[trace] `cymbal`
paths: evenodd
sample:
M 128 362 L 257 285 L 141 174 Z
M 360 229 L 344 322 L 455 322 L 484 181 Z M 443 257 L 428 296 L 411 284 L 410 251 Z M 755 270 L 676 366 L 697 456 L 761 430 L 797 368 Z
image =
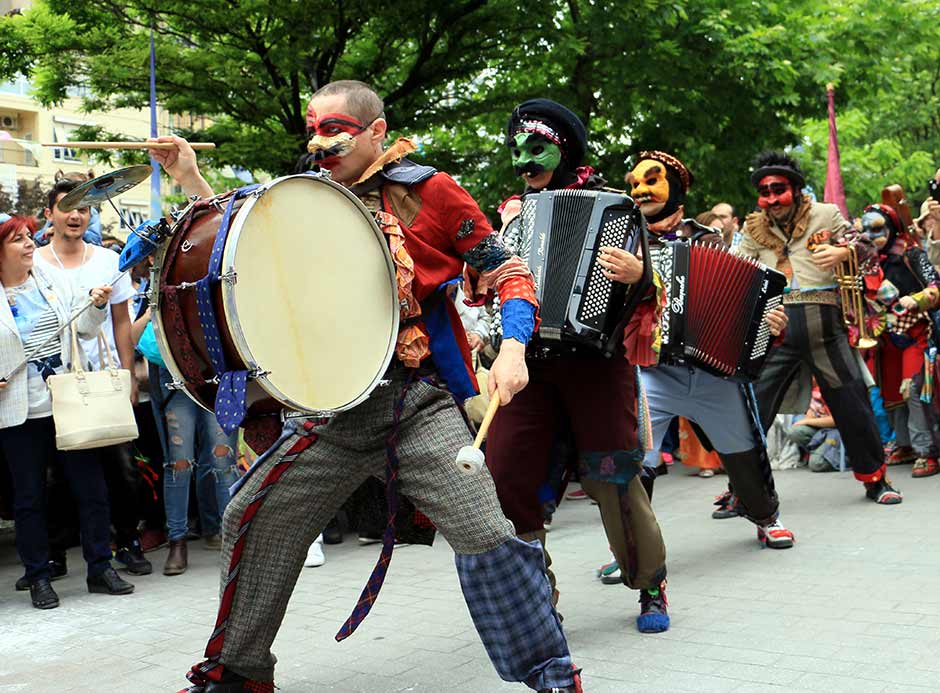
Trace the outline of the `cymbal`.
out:
M 113 171 L 81 184 L 62 198 L 58 203 L 59 209 L 66 212 L 82 207 L 96 205 L 129 190 L 145 180 L 152 174 L 152 167 L 148 165 L 135 165 Z

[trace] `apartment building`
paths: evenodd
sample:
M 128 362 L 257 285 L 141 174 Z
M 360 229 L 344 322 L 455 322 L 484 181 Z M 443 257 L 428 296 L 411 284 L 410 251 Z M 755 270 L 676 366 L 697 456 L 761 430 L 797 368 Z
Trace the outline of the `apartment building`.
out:
M 65 147 L 42 147 L 41 143 L 68 142 L 78 126 L 89 125 L 102 127 L 106 131 L 120 134 L 132 139 L 144 139 L 150 134 L 150 115 L 148 109 L 120 109 L 104 112 L 82 112 L 81 88 L 70 88 L 66 101 L 51 109 L 44 108 L 31 97 L 29 80 L 22 77 L 12 82 L 0 83 L 0 186 L 7 195 L 16 201 L 21 181 L 30 184 L 37 180 L 44 190 L 51 186 L 57 172 L 93 172 L 99 175 L 114 167 L 105 165 L 95 159 L 92 152 L 75 150 Z M 116 205 L 130 224 L 135 225 L 149 216 L 149 185 L 145 182 L 115 200 Z M 199 117 L 175 116 L 161 109 L 158 113 L 158 134 L 168 134 L 172 129 L 204 126 Z M 113 210 L 104 205 L 101 210 L 103 224 L 111 235 L 122 237 L 126 234 Z

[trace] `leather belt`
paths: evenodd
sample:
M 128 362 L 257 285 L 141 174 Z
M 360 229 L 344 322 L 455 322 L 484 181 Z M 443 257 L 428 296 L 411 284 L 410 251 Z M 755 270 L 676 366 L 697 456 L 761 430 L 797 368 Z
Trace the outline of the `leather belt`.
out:
M 839 296 L 837 291 L 829 289 L 817 290 L 805 290 L 795 289 L 785 293 L 783 297 L 783 305 L 796 304 L 823 304 L 839 306 Z

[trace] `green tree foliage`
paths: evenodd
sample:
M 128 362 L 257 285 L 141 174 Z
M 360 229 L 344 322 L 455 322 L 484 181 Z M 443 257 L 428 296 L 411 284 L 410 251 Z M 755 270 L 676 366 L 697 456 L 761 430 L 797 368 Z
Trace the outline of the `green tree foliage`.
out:
M 900 183 L 915 204 L 926 198 L 926 180 L 933 175 L 940 163 L 940 4 L 932 0 L 908 0 L 902 3 L 885 3 L 874 0 L 840 0 L 837 10 L 821 10 L 809 18 L 825 30 L 827 43 L 833 55 L 831 64 L 824 69 L 820 76 L 837 84 L 837 107 L 841 161 L 850 212 L 857 213 L 868 203 L 880 201 L 880 191 L 887 184 Z M 802 161 L 821 196 L 825 177 L 828 135 L 828 126 L 825 117 L 825 94 L 820 94 L 816 118 L 794 120 L 792 128 L 803 144 Z
M 88 109 L 147 105 L 149 28 L 156 27 L 159 102 L 174 113 L 206 114 L 214 123 L 196 136 L 221 145 L 207 159 L 215 165 L 232 164 L 277 175 L 289 171 L 304 145 L 304 104 L 314 90 L 332 79 L 355 78 L 373 83 L 386 97 L 388 119 L 396 131 L 417 137 L 422 149 L 417 158 L 455 173 L 489 213 L 504 196 L 519 190 L 501 140 L 511 106 L 529 97 L 548 96 L 568 105 L 590 124 L 591 163 L 618 187 L 638 150 L 666 148 L 686 161 L 696 177 L 688 207 L 694 213 L 722 198 L 746 209 L 754 203 L 747 176 L 751 158 L 762 148 L 796 147 L 817 190 L 822 190 L 826 168 L 825 83 L 838 83 L 844 176 L 851 205 L 856 208 L 891 181 L 921 189 L 940 148 L 940 59 L 940 8 L 934 0 L 885 3 L 874 0 L 695 0 L 548 0 L 538 3 L 509 0 L 481 0 L 381 2 L 374 0 L 239 0 L 99 0 L 91 4 L 64 0 L 39 0 L 25 16 L 0 20 L 0 77 L 27 72 L 43 104 L 61 101 L 69 84 L 86 85 Z
M 491 108 L 487 100 L 470 99 L 452 85 L 470 82 L 482 65 L 497 68 L 522 56 L 529 31 L 518 10 L 504 15 L 506 4 L 482 0 L 381 2 L 367 0 L 316 2 L 289 0 L 158 0 L 75 2 L 68 0 L 40 0 L 26 16 L 6 19 L 0 32 L 0 46 L 22 46 L 0 59 L 0 75 L 29 72 L 39 100 L 48 106 L 64 99 L 66 86 L 81 81 L 92 95 L 85 100 L 89 110 L 122 106 L 141 107 L 148 105 L 149 28 L 155 27 L 160 104 L 172 112 L 208 115 L 215 123 L 197 136 L 222 144 L 212 159 L 216 164 L 231 164 L 278 173 L 290 170 L 303 148 L 305 103 L 312 92 L 332 79 L 355 78 L 373 83 L 385 97 L 389 117 L 396 126 L 419 131 L 431 122 L 456 121 Z
M 39 179 L 18 179 L 17 184 L 17 197 L 15 203 L 12 196 L 0 186 L 0 211 L 12 214 L 35 217 L 39 220 L 43 220 L 43 211 L 46 205 L 46 198 L 45 189 Z

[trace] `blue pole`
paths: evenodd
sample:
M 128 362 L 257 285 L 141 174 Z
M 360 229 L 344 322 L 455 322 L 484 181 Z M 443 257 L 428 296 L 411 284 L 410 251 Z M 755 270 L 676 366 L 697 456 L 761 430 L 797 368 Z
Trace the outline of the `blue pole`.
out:
M 150 36 L 150 137 L 158 137 L 157 122 L 155 63 L 154 30 L 152 26 Z M 157 219 L 162 218 L 160 167 L 159 163 L 152 157 L 150 162 L 153 169 L 151 180 L 151 203 L 150 218 Z

